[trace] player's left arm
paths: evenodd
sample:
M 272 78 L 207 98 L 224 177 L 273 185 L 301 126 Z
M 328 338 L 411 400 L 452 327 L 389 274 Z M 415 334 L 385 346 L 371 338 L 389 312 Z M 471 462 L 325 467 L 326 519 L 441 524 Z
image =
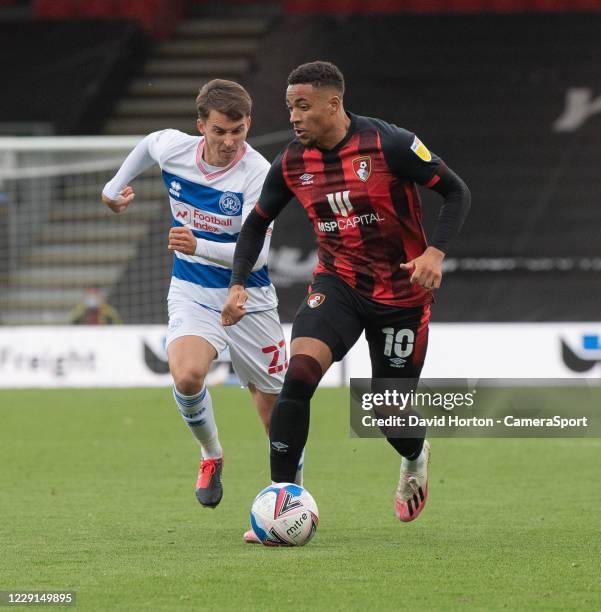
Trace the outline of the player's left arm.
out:
M 459 234 L 471 206 L 471 195 L 466 183 L 434 153 L 430 152 L 416 135 L 388 124 L 381 135 L 384 153 L 388 163 L 394 173 L 402 179 L 420 184 L 439 193 L 444 198 L 432 237 L 428 246 L 421 255 L 410 261 L 402 263 L 400 267 L 411 274 L 410 280 L 412 284 L 416 283 L 427 289 L 435 289 L 440 287 L 442 276 L 442 262 L 454 239 Z
M 442 262 L 450 246 L 462 227 L 471 206 L 471 198 L 469 189 L 463 180 L 447 166 L 442 162 L 433 177 L 424 185 L 438 193 L 444 198 L 433 234 L 428 246 L 420 256 L 410 261 L 400 265 L 401 269 L 407 270 L 411 275 L 410 280 L 412 284 L 416 283 L 427 289 L 437 289 L 441 286 L 442 274 Z

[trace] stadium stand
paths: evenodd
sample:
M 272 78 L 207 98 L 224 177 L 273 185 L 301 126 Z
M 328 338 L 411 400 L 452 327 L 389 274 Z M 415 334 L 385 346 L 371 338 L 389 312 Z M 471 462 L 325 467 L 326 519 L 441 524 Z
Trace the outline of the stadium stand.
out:
M 599 0 L 285 0 L 283 4 L 287 12 L 293 14 L 328 14 L 337 15 L 362 13 L 367 14 L 391 14 L 403 12 L 420 14 L 471 13 L 489 12 L 498 13 L 558 11 L 590 11 L 599 9 Z
M 32 0 L 32 11 L 35 18 L 71 21 L 75 19 L 118 20 L 130 19 L 137 22 L 149 36 L 160 39 L 166 38 L 171 34 L 182 15 L 186 4 L 185 0 L 129 0 L 125 2 L 118 0 Z
M 200 87 L 206 82 L 216 77 L 242 80 L 250 68 L 252 59 L 262 37 L 269 26 L 269 18 L 258 16 L 250 18 L 191 15 L 180 22 L 170 38 L 154 46 L 146 62 L 141 66 L 104 127 L 104 134 L 144 134 L 167 126 L 189 133 L 195 133 L 194 99 Z
M 68 323 L 70 312 L 87 287 L 101 287 L 128 323 L 165 321 L 165 293 L 170 275 L 170 258 L 165 247 L 169 222 L 160 175 L 155 170 L 136 183 L 138 201 L 126 218 L 114 216 L 98 202 L 102 187 L 132 146 L 131 142 L 124 148 L 96 152 L 88 147 L 84 150 L 25 152 L 3 151 L 0 157 L 0 213 L 11 220 L 4 227 L 9 235 L 1 245 L 0 322 L 5 324 Z M 224 76 L 237 79 L 249 68 L 249 59 L 269 22 L 259 16 L 252 19 L 197 18 L 195 14 L 178 26 L 170 41 L 156 43 L 147 64 L 133 46 L 141 41 L 145 51 L 149 46 L 135 22 L 109 20 L 129 16 L 119 7 L 111 13 L 110 2 L 81 3 L 68 0 L 61 2 L 33 2 L 33 18 L 39 21 L 20 20 L 18 29 L 49 41 L 56 37 L 74 41 L 77 50 L 59 42 L 49 55 L 49 65 L 39 67 L 56 78 L 44 91 L 44 108 L 37 112 L 38 99 L 27 103 L 8 102 L 4 118 L 10 120 L 7 131 L 21 121 L 37 126 L 46 121 L 49 132 L 63 133 L 96 132 L 103 123 L 107 133 L 144 133 L 169 127 L 196 132 L 194 99 L 200 85 L 209 79 Z M 136 76 L 127 79 L 128 87 L 116 72 L 120 60 L 130 69 L 136 62 Z M 64 92 L 71 82 L 68 105 L 52 99 L 52 92 Z M 91 61 L 105 52 L 110 56 L 102 70 Z M 87 82 L 88 72 L 110 80 L 109 84 Z M 28 60 L 31 51 L 15 45 L 11 51 Z M 103 101 L 117 104 L 113 119 L 106 117 L 109 105 L 102 106 Z M 126 41 L 119 31 L 134 32 L 136 40 Z M 75 113 L 69 106 L 89 109 L 84 115 Z M 15 23 L 5 23 L 6 32 L 16 32 Z M 115 48 L 115 54 L 104 44 L 106 37 Z M 7 50 L 13 40 L 6 37 Z M 147 21 L 145 30 L 153 29 Z
M 26 133 L 26 123 L 47 123 L 50 131 L 58 134 L 97 133 L 132 72 L 142 60 L 146 51 L 146 41 L 138 26 L 133 22 L 89 21 L 46 21 L 21 20 L 17 21 L 0 21 L 0 70 L 8 78 L 0 102 L 0 131 L 6 134 L 15 133 L 10 129 L 17 123 L 23 125 L 22 132 Z
M 15 181 L 0 180 L 0 216 L 7 221 L 2 224 L 6 236 L 1 245 L 0 320 L 4 323 L 58 323 L 68 321 L 68 313 L 81 296 L 81 287 L 98 283 L 104 285 L 115 269 L 100 268 L 112 258 L 111 267 L 125 253 L 110 247 L 116 233 L 106 229 L 114 220 L 98 218 L 107 212 L 91 205 L 98 202 L 98 190 L 71 175 L 59 177 L 52 169 L 55 159 L 47 151 L 25 154 L 2 150 L 0 168 L 9 174 L 12 167 L 18 175 L 28 166 L 47 168 L 38 178 L 21 178 Z M 136 23 L 128 21 L 37 20 L 21 14 L 0 21 L 0 65 L 3 74 L 10 75 L 0 103 L 0 131 L 4 134 L 77 134 L 98 132 L 125 83 L 129 82 L 132 70 L 145 57 L 147 40 Z M 93 270 L 86 266 L 91 259 L 98 265 Z M 72 163 L 78 159 L 71 155 L 66 161 Z

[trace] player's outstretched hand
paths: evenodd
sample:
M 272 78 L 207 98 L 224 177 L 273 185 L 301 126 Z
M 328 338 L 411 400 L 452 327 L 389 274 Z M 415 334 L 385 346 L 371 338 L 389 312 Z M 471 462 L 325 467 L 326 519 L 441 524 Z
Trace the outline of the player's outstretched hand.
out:
M 169 234 L 169 238 L 168 249 L 172 251 L 175 250 L 188 255 L 194 255 L 197 243 L 197 240 L 190 229 L 183 227 L 171 227 Z
M 236 324 L 247 313 L 244 305 L 248 297 L 248 295 L 243 286 L 239 285 L 233 285 L 229 290 L 227 299 L 221 314 L 222 326 L 228 326 Z
M 115 201 L 104 194 L 102 194 L 102 200 L 114 213 L 119 214 L 125 212 L 130 203 L 134 200 L 135 196 L 134 189 L 130 186 L 126 186 L 119 194 L 119 196 Z
M 428 290 L 437 289 L 441 286 L 442 272 L 442 264 L 445 254 L 440 250 L 430 246 L 418 257 L 406 263 L 400 264 L 401 269 L 411 273 L 410 284 L 416 284 Z

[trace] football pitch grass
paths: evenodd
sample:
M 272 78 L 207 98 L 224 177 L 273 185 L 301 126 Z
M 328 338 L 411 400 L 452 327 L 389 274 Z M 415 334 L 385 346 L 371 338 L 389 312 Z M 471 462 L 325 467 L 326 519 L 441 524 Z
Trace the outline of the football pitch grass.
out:
M 247 393 L 235 388 L 214 388 L 212 392 L 225 454 L 224 497 L 217 510 L 201 509 L 194 496 L 198 451 L 175 407 L 169 389 L 0 391 L 0 590 L 76 591 L 76 608 L 95 610 L 300 610 L 599 609 L 601 605 L 601 439 L 432 439 L 430 500 L 418 521 L 402 525 L 393 515 L 393 492 L 398 476 L 398 459 L 386 441 L 349 438 L 347 390 L 319 389 L 314 400 L 304 480 L 319 505 L 321 523 L 313 541 L 304 548 L 270 548 L 242 543 L 254 494 L 269 483 L 267 443 Z

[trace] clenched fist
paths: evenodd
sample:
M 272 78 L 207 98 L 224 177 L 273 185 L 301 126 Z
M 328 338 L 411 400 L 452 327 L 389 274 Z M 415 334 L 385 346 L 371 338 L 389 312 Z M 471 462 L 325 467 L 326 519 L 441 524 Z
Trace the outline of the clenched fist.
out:
M 119 196 L 115 201 L 104 194 L 102 194 L 102 200 L 114 213 L 119 214 L 124 212 L 136 196 L 132 187 L 126 186 L 119 194 Z
M 239 285 L 233 285 L 229 290 L 227 299 L 221 314 L 222 326 L 228 326 L 236 324 L 247 313 L 244 305 L 248 297 L 248 295 L 243 286 Z
M 172 251 L 177 251 L 189 255 L 194 255 L 196 250 L 197 240 L 190 229 L 183 227 L 171 227 L 169 234 L 169 238 L 168 249 Z
M 440 288 L 442 276 L 442 263 L 445 253 L 434 247 L 430 246 L 418 257 L 406 263 L 400 264 L 400 268 L 411 274 L 410 281 L 411 285 L 416 284 L 428 290 L 436 289 Z

